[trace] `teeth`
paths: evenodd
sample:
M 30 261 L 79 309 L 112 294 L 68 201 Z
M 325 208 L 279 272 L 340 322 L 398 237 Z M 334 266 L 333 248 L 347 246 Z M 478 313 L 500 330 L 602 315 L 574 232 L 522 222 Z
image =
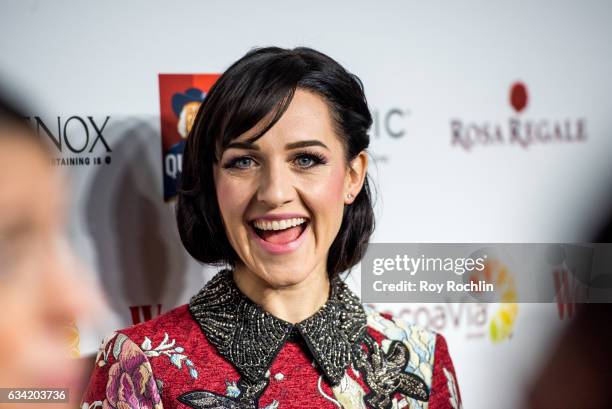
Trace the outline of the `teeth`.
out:
M 304 218 L 292 218 L 290 219 L 286 219 L 278 221 L 278 220 L 271 221 L 257 220 L 253 223 L 255 227 L 261 230 L 281 230 L 296 226 L 302 224 L 307 220 Z

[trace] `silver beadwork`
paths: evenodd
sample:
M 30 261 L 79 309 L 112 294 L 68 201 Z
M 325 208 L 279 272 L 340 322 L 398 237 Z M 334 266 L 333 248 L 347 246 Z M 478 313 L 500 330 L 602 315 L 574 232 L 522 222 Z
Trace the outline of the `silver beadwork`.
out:
M 253 381 L 262 379 L 295 326 L 300 333 L 318 365 L 332 386 L 338 384 L 351 360 L 352 348 L 364 333 L 366 326 L 366 315 L 358 297 L 352 293 L 346 284 L 337 277 L 331 281 L 331 296 L 324 306 L 310 317 L 295 325 L 271 315 L 243 294 L 234 283 L 231 270 L 221 271 L 207 283 L 203 289 L 190 300 L 189 310 L 211 343 L 217 348 L 218 352 L 231 362 L 242 375 Z

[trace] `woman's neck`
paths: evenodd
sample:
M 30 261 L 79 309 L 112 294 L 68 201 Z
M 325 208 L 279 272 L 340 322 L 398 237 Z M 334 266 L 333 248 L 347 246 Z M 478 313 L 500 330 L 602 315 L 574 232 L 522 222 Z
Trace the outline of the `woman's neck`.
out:
M 258 304 L 266 311 L 276 317 L 294 324 L 298 323 L 311 316 L 321 308 L 328 300 L 330 293 L 330 284 L 328 276 L 324 269 L 319 273 L 314 271 L 304 280 L 298 283 L 280 287 L 274 287 L 257 275 L 253 273 L 243 264 L 234 269 L 233 278 L 236 285 L 242 293 L 246 295 L 249 299 Z

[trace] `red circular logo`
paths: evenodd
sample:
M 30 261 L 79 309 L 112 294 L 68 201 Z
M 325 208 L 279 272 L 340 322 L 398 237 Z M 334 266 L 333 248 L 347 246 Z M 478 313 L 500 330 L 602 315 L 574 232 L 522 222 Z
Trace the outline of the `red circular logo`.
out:
M 521 82 L 517 82 L 512 85 L 510 92 L 510 102 L 512 106 L 517 112 L 521 112 L 526 108 L 528 100 L 528 95 L 526 86 Z

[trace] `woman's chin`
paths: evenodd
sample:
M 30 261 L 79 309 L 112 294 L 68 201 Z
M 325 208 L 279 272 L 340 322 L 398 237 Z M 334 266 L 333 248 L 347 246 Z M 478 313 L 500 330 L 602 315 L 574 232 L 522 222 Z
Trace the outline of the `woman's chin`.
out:
M 279 288 L 287 287 L 297 285 L 307 280 L 309 273 L 303 270 L 305 266 L 300 266 L 300 268 L 293 268 L 289 265 L 285 265 L 278 269 L 274 268 L 265 270 L 265 280 L 270 287 Z

